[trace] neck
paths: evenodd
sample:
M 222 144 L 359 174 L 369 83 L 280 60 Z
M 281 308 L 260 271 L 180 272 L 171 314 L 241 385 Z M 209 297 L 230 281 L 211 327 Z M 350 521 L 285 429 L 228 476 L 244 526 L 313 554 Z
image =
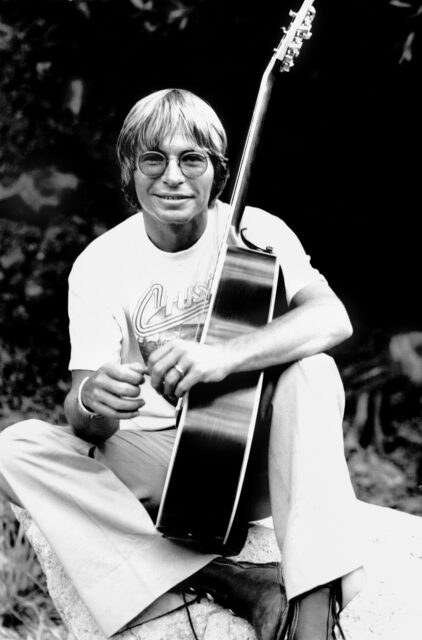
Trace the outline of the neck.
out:
M 158 227 L 151 225 L 148 219 L 144 216 L 144 223 L 146 232 L 149 238 L 154 245 L 161 250 L 166 252 L 173 253 L 187 249 L 197 242 L 204 232 L 207 225 L 207 217 L 196 218 L 189 223 L 183 224 L 166 225 L 165 227 Z

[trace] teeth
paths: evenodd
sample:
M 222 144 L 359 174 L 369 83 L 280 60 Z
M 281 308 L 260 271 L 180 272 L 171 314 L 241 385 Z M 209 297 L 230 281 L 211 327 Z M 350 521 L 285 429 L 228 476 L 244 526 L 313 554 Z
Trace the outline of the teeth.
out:
M 185 199 L 185 196 L 159 196 L 163 199 L 170 200 L 174 200 Z

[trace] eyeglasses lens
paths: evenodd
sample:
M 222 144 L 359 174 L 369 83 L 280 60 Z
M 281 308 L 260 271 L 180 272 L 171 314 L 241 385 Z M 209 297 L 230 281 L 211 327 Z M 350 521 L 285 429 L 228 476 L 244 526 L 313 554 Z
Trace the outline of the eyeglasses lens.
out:
M 185 177 L 192 178 L 197 178 L 204 174 L 208 165 L 208 155 L 197 152 L 188 152 L 181 154 L 178 160 L 178 166 Z M 156 178 L 162 175 L 165 171 L 168 164 L 168 160 L 166 156 L 159 152 L 145 152 L 140 156 L 139 163 L 139 167 L 142 173 L 149 177 Z

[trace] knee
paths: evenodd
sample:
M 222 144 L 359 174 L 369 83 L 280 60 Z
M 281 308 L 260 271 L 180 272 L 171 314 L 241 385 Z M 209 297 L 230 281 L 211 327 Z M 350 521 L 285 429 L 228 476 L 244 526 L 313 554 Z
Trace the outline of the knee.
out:
M 322 392 L 326 391 L 330 395 L 337 398 L 340 404 L 344 409 L 344 400 L 345 396 L 344 389 L 340 374 L 334 359 L 329 355 L 322 353 L 305 358 L 299 361 L 299 365 L 307 380 L 314 385 L 316 389 L 321 388 Z
M 341 384 L 341 380 L 336 363 L 332 357 L 324 353 L 320 353 L 302 359 L 297 362 L 298 366 L 306 375 L 316 377 L 330 383 Z
M 42 433 L 46 431 L 49 425 L 41 420 L 32 419 L 28 419 L 5 428 L 0 434 L 0 466 L 3 467 L 13 462 L 18 457 L 18 453 L 38 442 L 42 439 Z
M 321 353 L 304 358 L 293 363 L 283 371 L 278 381 L 273 401 L 277 402 L 278 395 L 283 400 L 285 399 L 286 391 L 293 393 L 294 397 L 300 398 L 303 395 L 310 393 L 319 395 L 323 398 L 331 398 L 337 402 L 341 411 L 344 409 L 344 401 L 345 396 L 342 381 L 337 367 L 332 357 L 324 353 Z
M 284 377 L 297 377 L 304 378 L 309 382 L 314 382 L 320 384 L 331 385 L 339 390 L 343 391 L 343 386 L 337 366 L 332 357 L 324 353 L 318 353 L 292 363 L 281 376 L 280 381 Z

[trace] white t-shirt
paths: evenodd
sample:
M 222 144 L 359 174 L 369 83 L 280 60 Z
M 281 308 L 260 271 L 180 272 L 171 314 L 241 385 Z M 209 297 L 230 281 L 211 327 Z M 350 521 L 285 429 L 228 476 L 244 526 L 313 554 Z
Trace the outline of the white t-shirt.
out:
M 96 370 L 106 362 L 126 363 L 138 361 L 146 363 L 149 353 L 158 346 L 176 337 L 199 341 L 207 310 L 209 289 L 228 218 L 229 206 L 219 201 L 209 213 L 206 230 L 195 244 L 186 250 L 171 253 L 160 250 L 149 239 L 145 230 L 142 213 L 137 213 L 93 241 L 76 259 L 69 277 L 69 306 L 71 355 L 69 370 Z M 271 245 L 279 260 L 284 277 L 288 303 L 302 287 L 316 280 L 324 280 L 320 273 L 310 265 L 310 261 L 296 235 L 279 219 L 259 209 L 246 207 L 241 226 L 246 228 L 245 236 L 260 246 Z M 146 403 L 135 420 L 121 421 L 121 428 L 162 429 L 173 425 L 175 420 L 175 408 L 153 389 L 148 375 L 140 391 Z

